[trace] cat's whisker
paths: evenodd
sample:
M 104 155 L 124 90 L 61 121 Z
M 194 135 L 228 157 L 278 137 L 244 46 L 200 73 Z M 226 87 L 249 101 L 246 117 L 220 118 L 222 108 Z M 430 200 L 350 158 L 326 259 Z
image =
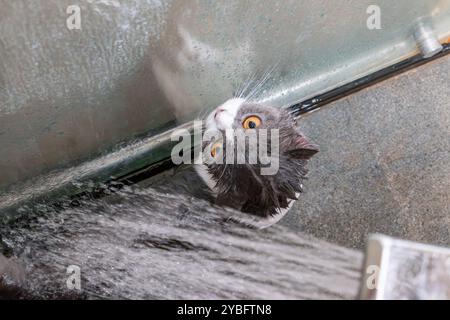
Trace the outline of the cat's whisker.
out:
M 259 81 L 255 83 L 257 76 L 257 72 L 250 73 L 242 83 L 238 86 L 233 95 L 234 97 L 244 99 L 242 100 L 248 101 L 253 98 L 259 94 L 262 87 L 266 84 L 270 77 L 278 66 L 281 61 L 278 61 L 275 63 L 265 71 Z M 196 119 L 200 120 L 204 120 L 204 119 L 211 110 L 207 108 L 199 110 Z M 254 87 L 248 92 L 250 87 Z
M 249 78 L 249 74 L 245 79 L 244 81 L 243 81 L 238 85 L 236 90 L 233 96 L 237 98 L 240 98 L 244 89 L 245 85 L 247 82 Z
M 259 88 L 257 89 L 259 89 L 264 85 L 266 84 L 270 77 L 271 77 L 278 66 L 279 62 L 278 62 L 274 64 L 273 65 L 266 73 L 264 77 L 260 83 Z M 255 94 L 259 91 L 257 90 L 256 89 L 254 94 Z
M 233 97 L 240 98 L 241 98 L 242 92 L 244 88 L 244 87 L 247 82 L 249 78 L 249 76 L 247 76 L 247 78 L 239 84 L 238 84 L 236 89 L 233 94 Z
M 255 72 L 251 74 L 247 77 L 247 78 L 243 83 L 242 89 L 239 93 L 238 99 L 239 98 L 244 98 L 242 97 L 246 94 L 245 93 L 252 84 L 253 83 L 255 78 L 256 78 L 256 72 Z
M 272 74 L 278 66 L 279 65 L 279 61 L 274 64 L 264 73 L 262 78 L 261 79 L 247 96 L 245 99 L 245 100 L 249 100 L 253 98 L 254 96 L 258 94 L 260 89 L 266 84 Z
M 263 84 L 264 82 L 262 81 L 258 83 L 250 92 L 246 97 L 245 100 L 247 101 L 254 97 L 254 96 L 258 91 Z
M 244 92 L 242 93 L 243 97 L 241 97 L 245 100 L 247 100 L 247 97 L 250 90 L 250 93 L 252 89 L 249 89 L 256 85 L 258 81 L 258 72 L 255 71 L 252 75 L 252 76 L 246 87 Z

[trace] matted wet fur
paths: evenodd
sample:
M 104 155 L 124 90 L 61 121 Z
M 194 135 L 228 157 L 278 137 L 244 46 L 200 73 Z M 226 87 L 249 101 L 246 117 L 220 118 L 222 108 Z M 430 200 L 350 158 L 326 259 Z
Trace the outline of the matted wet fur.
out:
M 224 163 L 220 164 L 214 163 L 207 165 L 207 169 L 214 183 L 217 196 L 216 203 L 234 208 L 246 213 L 264 218 L 269 218 L 278 214 L 280 209 L 287 209 L 291 200 L 297 200 L 298 195 L 303 191 L 302 183 L 308 171 L 306 167 L 308 159 L 318 152 L 318 147 L 312 144 L 298 129 L 295 118 L 285 109 L 272 107 L 254 103 L 248 103 L 244 101 L 240 106 L 233 120 L 232 128 L 236 130 L 236 135 L 242 131 L 242 123 L 245 118 L 251 116 L 257 116 L 261 121 L 261 125 L 253 130 L 256 138 L 256 146 L 249 145 L 249 140 L 241 139 L 245 146 L 241 146 L 241 150 L 245 150 L 245 164 L 237 164 L 237 155 L 239 148 L 239 139 L 234 139 L 234 159 L 226 159 L 227 140 L 223 130 L 224 140 L 222 144 Z M 259 132 L 263 130 L 267 133 L 267 144 L 268 156 L 276 156 L 278 170 L 273 174 L 265 175 L 261 174 L 262 168 L 270 166 L 262 164 L 258 151 L 255 164 L 249 164 L 249 151 L 253 147 L 256 152 L 260 146 Z M 270 155 L 272 143 L 277 143 L 279 147 L 279 155 Z M 278 131 L 278 140 L 274 142 L 270 132 L 273 128 Z

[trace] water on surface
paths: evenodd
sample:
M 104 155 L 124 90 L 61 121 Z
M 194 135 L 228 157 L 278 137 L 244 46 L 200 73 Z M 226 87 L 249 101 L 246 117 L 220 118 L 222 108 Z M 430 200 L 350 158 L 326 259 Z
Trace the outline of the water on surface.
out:
M 58 210 L 43 206 L 40 210 L 7 226 L 3 225 L 0 230 L 5 255 L 9 257 L 10 269 L 21 271 L 3 278 L 5 283 L 19 287 L 17 295 L 26 297 L 135 298 L 243 298 L 281 299 L 298 298 L 354 298 L 357 292 L 362 255 L 358 252 L 338 247 L 295 232 L 284 226 L 277 225 L 265 230 L 250 229 L 225 220 L 233 211 L 211 205 L 201 183 L 191 169 L 180 169 L 175 172 L 166 173 L 138 186 L 126 187 L 112 195 L 97 200 L 83 200 L 81 205 Z M 67 289 L 66 281 L 69 276 L 66 272 L 69 265 L 80 266 L 82 291 L 72 291 Z

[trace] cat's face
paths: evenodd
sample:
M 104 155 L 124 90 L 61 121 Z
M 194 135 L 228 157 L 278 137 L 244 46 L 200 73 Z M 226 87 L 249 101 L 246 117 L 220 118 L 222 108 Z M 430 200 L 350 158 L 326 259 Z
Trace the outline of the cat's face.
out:
M 209 114 L 206 120 L 206 130 L 219 130 L 223 131 L 227 129 L 260 129 L 264 128 L 269 129 L 274 128 L 280 128 L 280 121 L 283 115 L 280 111 L 272 107 L 255 104 L 247 104 L 244 99 L 237 98 L 233 98 L 218 107 Z
M 206 176 L 207 184 L 217 193 L 217 202 L 257 216 L 266 217 L 276 215 L 280 208 L 287 208 L 291 200 L 295 199 L 302 190 L 302 180 L 307 172 L 305 166 L 308 159 L 318 151 L 317 147 L 309 143 L 307 139 L 297 130 L 295 118 L 286 110 L 253 103 L 248 103 L 242 99 L 235 98 L 229 100 L 211 112 L 206 119 L 205 132 L 221 132 L 219 136 L 203 143 L 202 150 L 218 160 L 203 165 Z M 264 143 L 269 157 L 278 161 L 276 173 L 265 175 L 263 170 L 272 164 L 263 159 L 259 150 Z M 232 131 L 238 134 L 256 134 L 256 141 L 233 139 L 233 145 L 228 144 L 231 139 L 225 134 L 226 130 Z M 227 148 L 234 148 L 233 154 L 234 158 L 228 157 Z M 256 161 L 251 162 L 249 154 L 256 151 Z M 244 150 L 244 157 L 238 162 L 239 153 Z M 264 131 L 266 139 L 259 138 Z M 273 148 L 274 144 L 278 144 L 278 148 Z

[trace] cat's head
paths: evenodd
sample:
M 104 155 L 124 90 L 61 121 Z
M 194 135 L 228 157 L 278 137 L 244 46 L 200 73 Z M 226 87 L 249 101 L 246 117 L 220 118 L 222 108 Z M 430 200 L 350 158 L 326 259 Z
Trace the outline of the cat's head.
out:
M 247 213 L 264 218 L 278 217 L 282 209 L 287 209 L 291 203 L 302 191 L 302 181 L 306 175 L 307 171 L 305 166 L 308 159 L 318 152 L 318 148 L 309 142 L 305 136 L 298 131 L 295 119 L 286 109 L 272 107 L 254 103 L 249 103 L 242 99 L 235 98 L 229 100 L 211 112 L 206 119 L 205 133 L 220 133 L 216 135 L 210 134 L 208 139 L 204 139 L 202 149 L 205 155 L 212 157 L 214 161 L 207 161 L 203 166 L 203 178 L 215 193 L 219 204 L 233 207 Z M 233 148 L 232 154 L 226 152 Z M 235 136 L 228 136 L 232 131 Z

